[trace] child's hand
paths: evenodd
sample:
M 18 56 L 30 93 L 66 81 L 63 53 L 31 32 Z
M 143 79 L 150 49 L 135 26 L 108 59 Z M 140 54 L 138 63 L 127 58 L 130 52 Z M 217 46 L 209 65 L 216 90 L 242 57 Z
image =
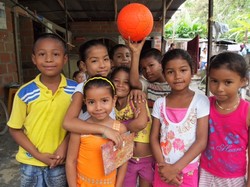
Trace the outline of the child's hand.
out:
M 38 160 L 49 166 L 53 165 L 55 161 L 56 158 L 57 160 L 57 156 L 49 153 L 40 153 L 37 158 Z
M 55 153 L 53 154 L 56 155 L 56 160 L 55 158 L 53 162 L 50 166 L 50 168 L 53 168 L 59 165 L 61 165 L 65 163 L 66 155 L 66 151 L 58 149 L 57 149 Z
M 106 127 L 104 130 L 103 135 L 105 137 L 113 141 L 115 144 L 117 148 L 121 148 L 122 146 L 123 139 L 120 134 L 119 131 L 115 130 L 111 128 Z
M 140 43 L 134 42 L 131 41 L 130 38 L 127 40 L 125 40 L 126 43 L 130 49 L 132 53 L 140 53 L 144 44 L 146 40 L 146 38 L 143 39 Z
M 130 99 L 134 101 L 134 103 L 138 103 L 145 102 L 146 100 L 146 94 L 140 90 L 136 89 L 132 89 L 130 92 Z
M 67 151 L 69 136 L 68 134 L 63 141 L 58 147 L 54 153 L 55 156 L 56 154 L 56 159 L 54 161 L 52 165 L 50 165 L 50 168 L 56 167 L 58 165 L 64 164 L 65 162 Z
M 177 177 L 175 177 L 172 181 L 171 180 L 168 184 L 176 186 L 180 186 L 181 185 L 183 181 L 183 177 L 181 175 L 177 175 Z
M 140 112 L 140 108 L 139 108 L 135 110 L 134 113 L 134 118 L 137 118 L 139 115 L 141 111 Z
M 158 171 L 161 178 L 163 180 L 168 183 L 170 182 L 177 177 L 179 178 L 181 177 L 178 177 L 179 175 L 178 171 L 170 164 L 164 163 L 158 163 Z

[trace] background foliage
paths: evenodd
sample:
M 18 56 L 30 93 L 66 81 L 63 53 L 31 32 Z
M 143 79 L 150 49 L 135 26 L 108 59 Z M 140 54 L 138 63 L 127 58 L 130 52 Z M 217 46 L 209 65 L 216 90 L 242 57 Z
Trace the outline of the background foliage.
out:
M 200 38 L 207 38 L 207 31 L 208 9 L 208 0 L 188 0 L 180 7 L 180 11 L 177 11 L 169 22 L 165 25 L 165 38 L 192 38 L 198 34 L 200 35 Z M 227 24 L 229 27 L 229 32 L 228 32 L 219 37 L 224 38 L 240 42 L 250 43 L 250 0 L 214 0 L 213 16 L 213 20 L 218 22 Z

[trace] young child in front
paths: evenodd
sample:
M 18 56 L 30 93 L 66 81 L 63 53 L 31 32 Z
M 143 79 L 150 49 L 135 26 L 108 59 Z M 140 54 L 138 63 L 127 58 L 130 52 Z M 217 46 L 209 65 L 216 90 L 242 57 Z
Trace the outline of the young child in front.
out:
M 201 166 L 199 184 L 200 187 L 214 186 L 223 187 L 243 187 L 247 186 L 250 187 L 250 183 L 249 179 L 250 171 L 249 165 L 247 166 L 247 160 L 249 160 L 249 152 L 250 148 L 249 141 L 249 132 L 250 118 L 249 102 L 240 98 L 239 93 L 239 89 L 246 86 L 248 80 L 247 75 L 248 67 L 243 57 L 238 54 L 230 52 L 224 52 L 217 55 L 212 59 L 208 68 L 209 84 L 209 89 L 213 96 L 209 97 L 210 104 L 209 128 L 210 126 L 208 142 L 206 149 L 202 154 L 201 159 Z M 246 168 L 248 173 L 246 182 L 245 178 L 246 172 Z
M 66 130 L 74 133 L 87 134 L 102 134 L 108 138 L 114 141 L 117 146 L 121 146 L 122 142 L 122 138 L 119 133 L 115 130 L 111 128 L 101 125 L 94 123 L 89 123 L 79 118 L 79 114 L 81 117 L 83 113 L 82 111 L 83 101 L 83 87 L 85 82 L 84 82 L 77 85 L 76 89 L 72 97 L 72 100 L 69 107 L 64 119 L 63 126 Z M 80 59 L 83 62 L 88 75 L 91 77 L 96 75 L 100 75 L 106 77 L 110 72 L 111 68 L 111 64 L 107 48 L 103 43 L 98 40 L 94 39 L 86 42 L 81 45 L 79 49 Z M 90 116 L 85 116 L 81 118 L 87 119 Z M 114 111 L 111 115 L 113 115 L 113 119 L 115 119 Z
M 17 161 L 21 163 L 21 186 L 46 186 L 50 187 L 63 186 L 67 187 L 65 168 L 64 164 L 65 160 L 68 141 L 65 130 L 62 127 L 62 123 L 73 93 L 77 83 L 64 77 L 61 72 L 68 59 L 66 52 L 65 43 L 56 35 L 47 33 L 40 36 L 35 42 L 33 48 L 32 60 L 35 65 L 39 69 L 40 73 L 35 79 L 22 86 L 16 94 L 14 100 L 13 109 L 8 124 L 10 133 L 19 146 L 19 150 L 16 156 Z
M 129 49 L 126 45 L 120 44 L 118 44 L 114 46 L 110 51 L 109 55 L 110 55 L 112 67 L 126 66 L 129 67 L 131 66 L 131 53 Z
M 153 187 L 162 187 L 176 185 L 183 187 L 189 186 L 196 187 L 198 186 L 198 177 L 199 155 L 205 149 L 207 141 L 208 133 L 209 100 L 206 96 L 197 92 L 197 93 L 189 89 L 193 70 L 191 56 L 185 50 L 179 49 L 173 49 L 164 54 L 162 61 L 163 72 L 167 81 L 171 88 L 171 92 L 167 96 L 157 99 L 154 105 L 152 114 L 153 118 L 153 122 L 151 132 L 150 141 L 153 154 L 156 161 L 154 180 Z
M 70 138 L 67 156 L 66 167 L 67 177 L 68 183 L 70 187 L 75 187 L 79 186 L 90 187 L 98 186 L 107 187 L 121 187 L 125 175 L 126 169 L 126 164 L 122 165 L 118 170 L 118 172 L 115 170 L 106 176 L 104 173 L 103 163 L 102 159 L 101 146 L 102 145 L 108 142 L 108 139 L 103 137 L 100 135 L 96 135 L 88 134 L 82 135 L 74 133 L 71 133 Z M 109 115 L 115 105 L 116 99 L 116 93 L 115 88 L 112 82 L 106 78 L 97 76 L 88 79 L 84 85 L 83 94 L 87 109 L 90 116 L 86 122 L 91 123 L 99 124 L 100 126 L 104 126 L 115 130 L 121 134 L 127 131 L 125 125 L 111 118 Z
M 141 90 L 146 94 L 149 108 L 152 110 L 154 102 L 158 98 L 166 95 L 170 92 L 170 88 L 162 72 L 162 67 L 161 62 L 162 56 L 161 52 L 157 49 L 153 48 L 148 49 L 141 53 L 142 48 L 146 40 L 145 38 L 142 42 L 138 43 L 132 43 L 128 41 L 129 48 L 131 49 L 132 55 L 132 62 L 130 72 L 130 83 L 133 88 L 136 88 Z M 140 74 L 139 75 L 139 66 L 142 71 L 143 78 Z
M 149 143 L 149 138 L 152 121 L 147 105 L 147 102 L 135 103 L 130 99 L 130 94 L 131 88 L 129 82 L 129 67 L 120 66 L 120 67 L 115 68 L 111 74 L 111 79 L 115 86 L 117 95 L 116 108 L 115 106 L 116 119 L 124 123 L 129 130 L 136 133 L 134 140 L 134 144 L 133 157 L 129 160 L 126 174 L 123 185 L 125 187 L 136 187 L 138 180 L 140 187 L 148 187 L 152 186 L 153 176 L 153 159 L 151 149 Z

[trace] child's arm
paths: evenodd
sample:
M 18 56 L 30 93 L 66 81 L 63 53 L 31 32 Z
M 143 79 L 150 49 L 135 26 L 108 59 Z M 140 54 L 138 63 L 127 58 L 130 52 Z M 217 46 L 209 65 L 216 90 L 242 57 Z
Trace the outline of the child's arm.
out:
M 80 92 L 77 92 L 72 96 L 72 100 L 64 119 L 63 126 L 65 129 L 71 132 L 83 134 L 102 134 L 106 137 L 114 141 L 117 146 L 120 147 L 122 143 L 122 139 L 120 135 L 117 131 L 107 127 L 103 125 L 94 124 L 88 123 L 78 118 L 82 106 L 83 96 Z
M 145 128 L 149 119 L 148 120 L 148 115 L 146 106 L 147 106 L 146 102 L 141 102 L 143 103 L 137 103 L 136 106 L 136 112 L 138 112 L 137 116 L 135 116 L 135 118 L 126 125 L 129 131 L 134 132 L 138 132 Z
M 57 159 L 57 156 L 52 154 L 46 153 L 40 153 L 39 151 L 34 145 L 28 138 L 24 133 L 22 129 L 16 129 L 9 127 L 9 131 L 11 135 L 18 145 L 19 145 L 29 153 L 35 158 L 40 161 L 44 163 L 49 166 L 54 163 L 54 159 Z
M 163 155 L 161 150 L 159 141 L 160 129 L 161 123 L 160 125 L 160 120 L 154 117 L 153 116 L 153 121 L 151 129 L 150 140 L 151 149 L 154 157 L 156 161 L 156 164 L 166 164 L 164 160 Z M 173 177 L 171 181 L 167 181 L 174 185 L 180 185 L 182 181 L 181 180 L 179 175 L 178 174 L 174 177 Z M 161 177 L 162 180 L 165 181 L 165 178 Z M 160 171 L 156 171 L 154 172 L 158 172 Z M 159 167 L 158 169 L 160 169 Z
M 115 187 L 121 187 L 124 185 L 122 185 L 126 174 L 127 168 L 127 166 L 128 162 L 125 162 L 124 164 L 120 166 L 117 170 L 116 182 Z M 127 132 L 128 128 L 127 130 L 127 126 L 125 126 L 125 125 L 121 123 L 119 133 L 122 134 L 126 132 Z
M 80 135 L 78 134 L 71 133 L 68 147 L 66 163 L 66 174 L 67 180 L 69 187 L 76 187 L 77 185 L 77 170 L 76 172 L 77 161 L 78 153 L 80 145 Z
M 130 92 L 130 99 L 133 100 L 134 103 L 138 103 L 145 102 L 146 100 L 146 95 L 142 90 L 136 89 L 132 89 Z
M 152 128 L 151 126 L 150 140 L 150 144 L 154 158 L 155 158 L 157 164 L 161 163 L 165 163 L 162 152 L 160 146 L 160 141 L 159 143 L 160 136 L 159 138 L 160 132 L 160 120 L 154 117 L 153 116 Z
M 117 171 L 116 182 L 115 187 L 121 187 L 123 186 L 123 182 L 126 174 L 128 162 L 125 163 L 121 166 L 119 167 Z
M 66 156 L 67 152 L 68 145 L 69 141 L 69 136 L 70 136 L 68 133 L 62 142 L 58 147 L 56 151 L 54 153 L 55 156 L 56 154 L 57 158 L 54 163 L 54 164 L 50 166 L 50 168 L 57 167 L 55 166 L 60 165 L 64 163 L 65 161 Z
M 170 182 L 173 178 L 175 176 L 181 172 L 187 165 L 205 149 L 207 144 L 208 132 L 208 116 L 204 116 L 206 117 L 199 118 L 197 123 L 196 136 L 196 140 L 180 160 L 179 160 L 174 164 L 159 164 L 159 167 L 163 166 L 164 167 L 160 170 L 161 176 L 162 176 L 167 180 L 165 181 Z
M 140 54 L 143 46 L 146 40 L 146 38 L 145 38 L 139 43 L 133 43 L 130 41 L 128 41 L 128 45 L 130 49 L 132 54 L 131 59 L 130 77 L 129 82 L 130 80 L 130 85 L 134 88 L 140 89 L 141 91 L 142 87 L 142 83 L 139 80 L 139 64 Z

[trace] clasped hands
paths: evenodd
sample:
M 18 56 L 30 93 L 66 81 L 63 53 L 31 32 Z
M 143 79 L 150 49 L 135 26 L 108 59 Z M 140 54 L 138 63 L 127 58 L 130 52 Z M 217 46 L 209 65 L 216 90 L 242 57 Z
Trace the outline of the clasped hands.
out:
M 180 186 L 183 181 L 183 177 L 181 173 L 173 166 L 175 165 L 164 163 L 159 163 L 157 164 L 158 168 L 158 171 L 159 175 L 161 178 L 161 180 L 169 184 L 177 186 Z

